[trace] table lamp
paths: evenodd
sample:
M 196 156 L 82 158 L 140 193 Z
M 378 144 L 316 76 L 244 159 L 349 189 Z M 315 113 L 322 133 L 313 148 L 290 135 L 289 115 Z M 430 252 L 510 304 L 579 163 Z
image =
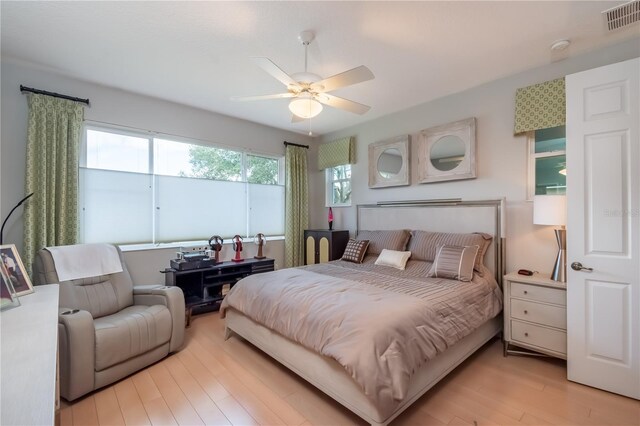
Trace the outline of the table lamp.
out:
M 550 279 L 561 282 L 566 282 L 566 232 L 565 228 L 566 222 L 566 196 L 562 195 L 536 195 L 533 202 L 534 204 L 533 223 L 537 225 L 549 225 L 560 226 L 560 229 L 555 229 L 555 233 L 558 246 L 558 252 L 553 270 Z

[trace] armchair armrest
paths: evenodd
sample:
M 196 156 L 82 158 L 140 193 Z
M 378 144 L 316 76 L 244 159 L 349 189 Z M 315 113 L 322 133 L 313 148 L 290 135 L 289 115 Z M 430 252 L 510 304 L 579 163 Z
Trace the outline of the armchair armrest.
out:
M 58 318 L 59 349 L 60 393 L 66 399 L 71 401 L 93 390 L 94 386 L 95 366 L 95 330 L 92 316 L 88 311 L 68 308 L 60 308 Z
M 178 350 L 182 345 L 184 340 L 185 322 L 185 302 L 182 290 L 178 287 L 173 286 L 151 285 L 143 285 L 133 287 L 134 304 L 150 306 L 155 305 L 163 305 L 167 307 L 172 317 L 172 332 L 170 344 L 170 353 Z

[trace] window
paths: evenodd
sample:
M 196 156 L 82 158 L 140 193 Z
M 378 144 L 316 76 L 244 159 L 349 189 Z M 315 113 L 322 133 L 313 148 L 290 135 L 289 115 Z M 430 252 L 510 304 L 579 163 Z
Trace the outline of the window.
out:
M 534 195 L 566 194 L 566 145 L 565 126 L 562 126 L 553 128 L 537 130 L 528 134 L 529 153 L 528 176 L 528 199 L 532 200 Z
M 347 164 L 326 169 L 326 202 L 327 206 L 351 206 L 351 164 Z
M 226 239 L 238 234 L 244 237 L 251 237 L 259 232 L 272 236 L 284 234 L 284 191 L 283 180 L 284 158 L 267 157 L 244 152 L 111 129 L 87 127 L 83 146 L 80 176 L 80 232 L 83 243 L 110 242 L 123 244 L 144 243 L 163 243 L 207 240 L 211 235 L 218 234 Z

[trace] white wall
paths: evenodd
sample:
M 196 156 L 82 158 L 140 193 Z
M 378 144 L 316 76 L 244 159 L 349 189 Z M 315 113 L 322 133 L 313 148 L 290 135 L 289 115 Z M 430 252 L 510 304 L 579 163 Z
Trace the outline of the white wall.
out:
M 380 201 L 450 198 L 477 199 L 507 198 L 507 270 L 525 268 L 546 272 L 551 271 L 557 248 L 551 227 L 533 226 L 532 221 L 532 203 L 526 201 L 527 158 L 526 136 L 513 136 L 515 90 L 519 88 L 588 69 L 640 56 L 640 41 L 636 39 L 594 53 L 555 63 L 486 84 L 359 125 L 322 136 L 322 143 L 343 137 L 355 136 L 357 141 L 357 163 L 352 166 L 352 207 L 334 208 L 334 228 L 356 230 L 356 205 Z M 411 185 L 406 187 L 368 189 L 368 144 L 403 134 L 411 134 L 430 127 L 470 117 L 477 117 L 477 179 L 473 180 L 417 185 L 417 142 L 411 141 Z M 314 195 L 310 207 L 311 227 L 326 227 L 326 209 L 324 205 L 324 173 L 318 171 L 315 159 L 311 162 L 311 191 Z
M 24 196 L 24 185 L 28 110 L 26 98 L 19 90 L 19 84 L 31 87 L 90 99 L 91 107 L 85 108 L 85 119 L 196 139 L 218 145 L 240 148 L 263 154 L 284 155 L 283 140 L 306 144 L 313 140 L 302 135 L 162 100 L 70 78 L 26 64 L 5 58 L 1 58 L 1 119 L 0 192 L 0 217 L 4 218 L 15 203 Z M 141 282 L 157 282 L 164 279 L 158 271 L 168 265 L 169 259 L 175 255 L 175 249 L 128 252 L 126 256 L 128 265 L 134 278 Z M 22 207 L 13 214 L 5 229 L 4 241 L 22 247 Z M 284 241 L 270 241 L 266 248 L 266 255 L 274 257 L 279 266 L 284 266 Z M 245 257 L 254 256 L 255 248 L 248 243 L 245 250 Z M 225 259 L 230 258 L 231 253 L 223 253 Z M 167 82 L 167 84 L 180 84 L 177 82 Z M 212 229 L 212 234 L 219 232 Z

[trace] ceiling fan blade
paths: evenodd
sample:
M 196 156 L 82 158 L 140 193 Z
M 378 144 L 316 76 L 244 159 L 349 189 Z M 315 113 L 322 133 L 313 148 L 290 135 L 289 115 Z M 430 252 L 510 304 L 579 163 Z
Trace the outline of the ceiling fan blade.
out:
M 360 66 L 335 75 L 313 84 L 314 87 L 323 86 L 322 92 L 328 92 L 343 87 L 367 81 L 375 78 L 372 72 L 365 66 Z
M 279 81 L 286 86 L 295 85 L 299 85 L 296 81 L 269 59 L 265 57 L 252 57 L 255 63 L 268 73 Z
M 269 95 L 247 96 L 243 97 L 239 96 L 235 96 L 231 97 L 231 100 L 236 101 L 248 101 L 265 100 L 283 98 L 291 98 L 296 96 L 296 94 L 288 92 L 290 93 L 273 94 Z
M 325 93 L 323 93 L 316 96 L 317 100 L 322 103 L 332 107 L 348 111 L 353 113 L 362 115 L 370 110 L 370 106 L 362 104 L 346 99 Z
M 307 120 L 294 114 L 292 114 L 291 124 L 292 123 L 298 123 Z

